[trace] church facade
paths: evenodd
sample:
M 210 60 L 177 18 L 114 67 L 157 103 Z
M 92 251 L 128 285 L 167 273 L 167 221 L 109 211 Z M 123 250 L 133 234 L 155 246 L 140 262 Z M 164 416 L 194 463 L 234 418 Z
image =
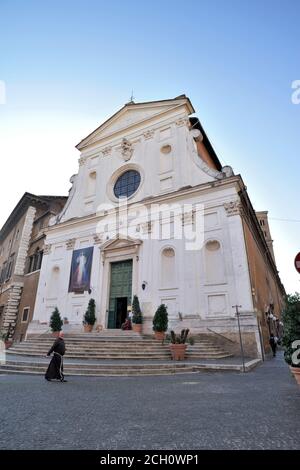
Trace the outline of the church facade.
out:
M 247 355 L 256 357 L 261 355 L 268 341 L 266 313 L 270 303 L 279 318 L 284 292 L 273 258 L 240 175 L 235 175 L 230 167 L 223 167 L 213 149 L 199 120 L 191 116 L 195 111 L 190 101 L 184 94 L 174 99 L 143 103 L 128 103 L 76 146 L 80 153 L 78 173 L 71 178 L 72 185 L 67 203 L 61 213 L 51 219 L 46 239 L 33 320 L 28 328 L 30 333 L 41 333 L 48 330 L 50 315 L 56 306 L 69 321 L 68 328 L 75 332 L 82 330 L 82 320 L 90 297 L 96 300 L 97 323 L 104 329 L 119 329 L 126 316 L 134 294 L 138 295 L 144 319 L 143 332 L 151 335 L 153 316 L 158 306 L 163 303 L 168 307 L 170 329 L 190 328 L 193 334 L 201 333 L 212 334 L 234 351 L 239 349 L 236 309 L 237 305 Z M 257 268 L 266 274 L 257 282 Z

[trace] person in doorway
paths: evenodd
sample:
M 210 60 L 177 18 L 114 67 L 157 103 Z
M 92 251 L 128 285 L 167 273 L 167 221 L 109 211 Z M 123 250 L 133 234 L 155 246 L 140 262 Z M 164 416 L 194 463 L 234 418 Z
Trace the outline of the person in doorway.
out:
M 132 324 L 132 322 L 133 314 L 131 306 L 128 306 L 127 309 L 127 316 L 129 319 Z
M 45 374 L 45 380 L 50 381 L 54 379 L 59 380 L 62 382 L 67 382 L 64 377 L 63 370 L 63 357 L 66 350 L 64 338 L 64 334 L 61 330 L 58 337 L 55 341 L 50 349 L 47 354 L 48 357 L 53 353 L 51 361 Z
M 276 355 L 276 352 L 278 340 L 278 338 L 272 334 L 271 333 L 269 343 L 271 347 L 273 353 L 273 357 L 277 356 Z

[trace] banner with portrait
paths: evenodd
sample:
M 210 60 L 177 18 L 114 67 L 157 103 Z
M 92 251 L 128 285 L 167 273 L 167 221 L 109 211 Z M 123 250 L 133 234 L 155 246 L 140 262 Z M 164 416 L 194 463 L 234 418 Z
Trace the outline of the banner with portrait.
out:
M 88 291 L 90 288 L 90 283 L 91 271 L 93 255 L 93 247 L 90 247 L 72 251 L 73 252 L 70 277 L 69 288 L 69 292 L 77 292 Z

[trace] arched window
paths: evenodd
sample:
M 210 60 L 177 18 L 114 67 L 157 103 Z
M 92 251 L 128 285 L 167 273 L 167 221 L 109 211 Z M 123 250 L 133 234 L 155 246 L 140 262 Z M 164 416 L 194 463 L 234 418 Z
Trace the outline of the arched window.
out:
M 176 263 L 175 252 L 173 248 L 169 247 L 162 250 L 161 267 L 161 278 L 162 288 L 169 288 L 176 287 Z
M 221 248 L 219 241 L 215 240 L 211 240 L 206 243 L 205 248 L 205 261 L 206 281 L 209 283 L 216 283 L 224 282 L 224 276 L 225 274 L 224 269 L 224 265 Z

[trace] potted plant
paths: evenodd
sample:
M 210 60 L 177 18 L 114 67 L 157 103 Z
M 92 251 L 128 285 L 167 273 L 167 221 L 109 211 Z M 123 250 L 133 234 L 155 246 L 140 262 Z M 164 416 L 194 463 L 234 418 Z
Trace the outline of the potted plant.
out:
M 66 317 L 64 317 L 63 320 L 63 324 L 66 324 L 64 325 L 69 324 L 68 318 Z
M 83 323 L 85 332 L 91 332 L 96 321 L 95 310 L 95 301 L 94 299 L 90 299 L 88 305 L 88 307 L 85 313 Z
M 132 315 L 133 331 L 137 332 L 138 333 L 142 333 L 142 325 L 143 321 L 142 314 L 140 307 L 138 296 L 134 295 L 132 305 Z
M 180 335 L 176 335 L 173 330 L 172 332 L 171 330 L 171 342 L 170 347 L 172 358 L 173 360 L 177 360 L 177 361 L 186 359 L 185 358 L 186 350 L 187 346 L 186 342 L 189 331 L 189 329 L 182 329 L 181 333 Z
M 153 330 L 155 335 L 155 339 L 157 339 L 163 341 L 165 337 L 165 332 L 167 331 L 168 325 L 168 316 L 167 307 L 165 304 L 161 304 L 156 311 L 153 320 Z
M 296 293 L 293 295 L 286 295 L 286 302 L 282 317 L 283 318 L 284 332 L 282 340 L 282 344 L 284 348 L 284 356 L 285 360 L 289 365 L 292 372 L 298 384 L 300 385 L 300 368 L 299 351 L 295 350 L 300 339 L 300 293 Z
M 57 307 L 56 306 L 50 318 L 50 326 L 52 333 L 53 336 L 58 337 L 60 331 L 61 331 L 63 323 L 63 321 L 61 318 L 60 313 Z

